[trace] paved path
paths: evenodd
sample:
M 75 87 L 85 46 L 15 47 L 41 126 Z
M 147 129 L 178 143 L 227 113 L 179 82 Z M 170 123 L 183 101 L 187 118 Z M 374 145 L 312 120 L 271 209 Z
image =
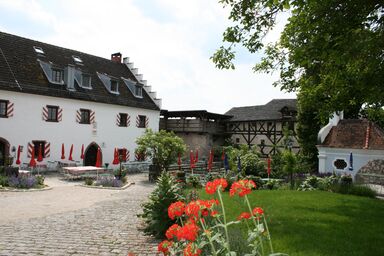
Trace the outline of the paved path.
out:
M 145 236 L 139 231 L 140 221 L 136 216 L 141 210 L 140 203 L 147 198 L 148 194 L 152 191 L 153 185 L 146 182 L 147 176 L 140 174 L 128 177 L 136 183 L 125 190 L 117 191 L 85 188 L 66 182 L 61 182 L 54 178 L 48 178 L 47 183 L 52 184 L 53 189 L 48 191 L 17 193 L 19 192 L 0 192 L 0 255 L 110 255 L 127 255 L 130 251 L 136 255 L 156 255 L 158 241 L 150 237 Z

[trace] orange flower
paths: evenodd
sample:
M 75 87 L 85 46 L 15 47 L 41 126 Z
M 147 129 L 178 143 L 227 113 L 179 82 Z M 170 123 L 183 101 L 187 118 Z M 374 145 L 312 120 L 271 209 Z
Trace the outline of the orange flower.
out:
M 158 251 L 163 253 L 163 255 L 169 255 L 169 247 L 171 247 L 173 243 L 174 242 L 167 240 L 165 240 L 161 242 L 158 246 Z
M 177 236 L 178 231 L 181 227 L 177 224 L 174 224 L 168 228 L 168 231 L 167 229 L 165 236 L 166 234 L 167 239 L 171 239 L 170 240 Z
M 185 248 L 183 252 L 183 255 L 186 256 L 199 256 L 201 253 L 201 249 L 198 248 L 195 244 L 191 243 L 189 243 Z
M 251 216 L 252 215 L 248 212 L 244 212 L 240 214 L 237 219 L 240 220 L 245 219 L 249 219 Z
M 218 216 L 219 215 L 218 211 L 213 210 L 211 213 L 211 216 L 214 217 Z
M 242 197 L 250 193 L 251 193 L 252 189 L 255 188 L 256 188 L 256 184 L 251 180 L 240 180 L 238 181 L 233 183 L 230 189 L 230 196 L 236 195 L 237 194 L 241 197 Z
M 226 179 L 222 178 L 218 179 L 215 179 L 215 180 L 211 182 L 207 182 L 206 187 L 206 193 L 209 194 L 213 194 L 219 189 L 221 189 L 223 192 L 228 185 Z
M 199 201 L 192 201 L 187 205 L 186 205 L 185 209 L 185 213 L 188 217 L 192 218 L 196 218 L 196 220 L 199 216 L 200 208 L 201 210 Z
M 255 207 L 257 208 L 254 208 L 252 212 L 254 214 L 252 215 L 260 216 L 258 215 L 263 215 L 264 213 L 263 209 L 259 207 Z
M 182 239 L 190 241 L 195 241 L 197 237 L 199 229 L 199 227 L 193 222 L 191 222 L 186 224 L 178 230 L 176 235 L 178 240 L 182 240 Z
M 168 214 L 169 218 L 173 220 L 177 217 L 181 217 L 183 215 L 185 207 L 185 203 L 180 201 L 173 203 L 169 206 L 168 210 Z

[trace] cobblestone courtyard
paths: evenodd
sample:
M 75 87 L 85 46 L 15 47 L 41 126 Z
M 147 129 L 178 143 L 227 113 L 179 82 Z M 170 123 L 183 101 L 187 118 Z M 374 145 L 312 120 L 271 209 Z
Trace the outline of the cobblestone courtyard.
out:
M 153 189 L 153 185 L 146 182 L 148 176 L 137 174 L 128 177 L 136 183 L 125 190 L 117 191 L 86 188 L 63 182 L 54 185 L 52 190 L 47 191 L 19 193 L 15 192 L 0 192 L 1 217 L 0 224 L 0 255 L 126 255 L 130 252 L 136 255 L 156 255 L 158 241 L 146 236 L 139 230 L 140 222 L 136 215 L 141 211 L 140 204 Z M 96 194 L 97 198 L 90 196 L 84 198 L 83 194 Z M 32 203 L 35 196 L 36 204 Z

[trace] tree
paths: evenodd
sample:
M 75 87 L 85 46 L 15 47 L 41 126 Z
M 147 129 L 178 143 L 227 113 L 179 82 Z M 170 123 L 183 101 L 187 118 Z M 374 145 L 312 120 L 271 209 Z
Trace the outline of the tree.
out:
M 294 184 L 293 175 L 297 170 L 297 158 L 295 154 L 292 151 L 288 150 L 284 150 L 282 154 L 283 166 L 283 171 L 287 174 L 288 174 L 290 178 L 291 188 L 292 189 L 294 188 Z
M 172 132 L 169 132 L 162 130 L 158 132 L 154 132 L 150 129 L 147 129 L 144 134 L 140 137 L 135 140 L 138 146 L 136 152 L 144 154 L 152 159 L 153 163 L 157 168 L 159 170 L 168 170 L 169 165 L 176 162 L 179 153 L 181 154 L 185 152 L 186 148 L 185 144 L 181 138 L 177 136 Z
M 384 52 L 384 2 L 380 0 L 323 0 L 319 1 L 287 0 L 221 0 L 220 2 L 231 9 L 229 19 L 234 22 L 233 26 L 227 28 L 223 35 L 224 42 L 229 44 L 219 48 L 211 58 L 218 68 L 234 68 L 233 61 L 236 55 L 235 48 L 238 43 L 248 49 L 251 53 L 262 52 L 263 56 L 260 62 L 255 65 L 254 71 L 267 73 L 278 70 L 281 78 L 275 82 L 275 86 L 280 86 L 282 90 L 298 92 L 300 132 L 300 142 L 307 140 L 303 135 L 308 135 L 310 142 L 304 147 L 313 155 L 316 142 L 315 138 L 319 129 L 311 130 L 326 123 L 334 111 L 344 111 L 346 117 L 357 117 L 364 104 L 382 107 L 384 102 Z M 265 45 L 263 40 L 265 36 L 276 24 L 276 16 L 288 12 L 290 16 L 278 41 Z

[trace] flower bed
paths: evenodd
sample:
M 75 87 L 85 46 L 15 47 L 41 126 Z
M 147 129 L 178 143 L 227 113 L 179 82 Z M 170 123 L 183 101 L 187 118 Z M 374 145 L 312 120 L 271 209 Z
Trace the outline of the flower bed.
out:
M 44 185 L 44 176 L 40 175 L 19 175 L 17 176 L 0 176 L 0 186 L 6 189 L 24 189 L 22 190 L 29 189 L 41 189 L 46 187 L 46 185 Z

